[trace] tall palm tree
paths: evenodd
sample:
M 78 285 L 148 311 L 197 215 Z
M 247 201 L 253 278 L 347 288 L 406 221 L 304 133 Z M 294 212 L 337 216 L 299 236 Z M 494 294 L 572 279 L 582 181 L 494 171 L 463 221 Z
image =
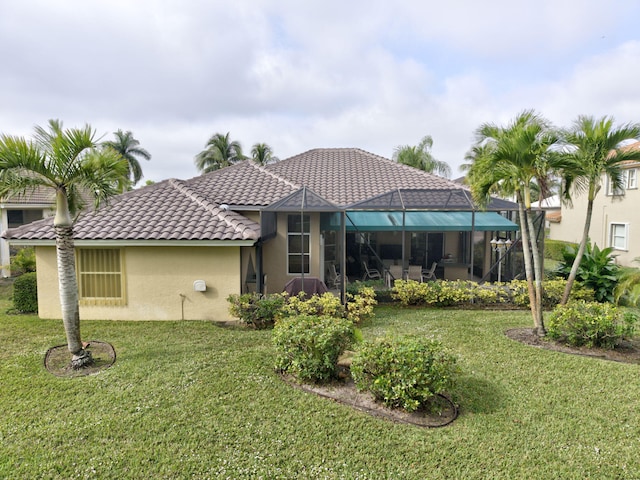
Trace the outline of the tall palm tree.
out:
M 279 161 L 278 157 L 274 156 L 272 148 L 268 144 L 264 143 L 257 143 L 253 145 L 251 152 L 252 158 L 256 163 L 264 166 L 269 164 L 274 163 Z
M 131 187 L 139 182 L 143 176 L 142 169 L 138 158 L 142 158 L 148 161 L 151 159 L 151 154 L 145 149 L 140 147 L 140 143 L 133 135 L 131 131 L 123 132 L 120 128 L 114 133 L 115 137 L 115 141 L 106 141 L 102 143 L 103 146 L 112 148 L 118 152 L 127 162 L 129 167 L 129 173 L 127 177 L 131 180 Z
M 597 120 L 591 116 L 579 116 L 564 136 L 566 144 L 565 165 L 562 170 L 563 182 L 563 193 L 565 201 L 570 202 L 571 192 L 586 192 L 587 196 L 586 216 L 581 241 L 568 278 L 561 304 L 566 304 L 578 271 L 588 240 L 594 201 L 601 188 L 603 174 L 611 179 L 611 185 L 613 189 L 623 188 L 622 163 L 629 160 L 640 160 L 640 150 L 625 148 L 626 142 L 630 140 L 640 140 L 640 124 L 626 124 L 618 128 L 614 128 L 614 118 L 605 116 Z
M 230 131 L 225 134 L 218 133 L 214 134 L 206 143 L 206 148 L 195 157 L 195 162 L 196 166 L 201 173 L 206 173 L 226 167 L 245 159 L 240 142 L 230 140 Z
M 50 120 L 48 130 L 36 126 L 33 142 L 20 137 L 0 135 L 0 197 L 22 194 L 40 187 L 47 187 L 56 192 L 56 212 L 53 223 L 55 232 L 60 296 L 63 322 L 69 349 L 72 355 L 71 365 L 76 369 L 92 363 L 91 354 L 83 348 L 80 333 L 78 292 L 75 269 L 73 230 L 73 217 L 83 205 L 83 197 L 92 196 L 96 207 L 118 192 L 118 187 L 129 172 L 127 163 L 114 149 L 100 149 L 95 138 L 95 131 L 88 125 L 82 128 L 63 129 L 60 120 Z
M 417 146 L 405 145 L 396 147 L 393 154 L 393 159 L 400 163 L 411 166 L 430 173 L 437 173 L 443 176 L 448 177 L 452 174 L 449 166 L 446 162 L 435 159 L 430 151 L 433 145 L 433 140 L 431 136 L 426 135 Z
M 521 113 L 506 127 L 501 127 L 491 124 L 483 124 L 476 131 L 476 142 L 468 158 L 473 158 L 473 162 L 468 169 L 468 182 L 475 200 L 482 205 L 486 205 L 491 194 L 499 193 L 503 195 L 514 196 L 518 204 L 525 268 L 531 308 L 536 333 L 541 336 L 546 333 L 542 313 L 542 270 L 536 234 L 531 213 L 531 187 L 533 183 L 544 185 L 558 158 L 554 150 L 559 138 L 549 122 L 530 109 Z

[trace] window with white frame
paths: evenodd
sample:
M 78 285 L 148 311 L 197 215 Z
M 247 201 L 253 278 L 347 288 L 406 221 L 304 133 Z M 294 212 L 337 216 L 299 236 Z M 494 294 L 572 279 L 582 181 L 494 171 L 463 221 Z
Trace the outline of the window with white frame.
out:
M 634 168 L 626 170 L 626 188 L 629 189 L 637 189 L 637 168 Z
M 79 302 L 84 305 L 124 305 L 126 302 L 124 290 L 123 268 L 122 257 L 120 249 L 87 249 L 83 248 L 76 250 Z
M 628 237 L 629 223 L 610 223 L 610 246 L 617 250 L 628 250 Z
M 609 196 L 619 196 L 624 195 L 625 191 L 624 192 L 624 187 L 627 183 L 627 178 L 623 171 L 623 175 L 622 179 L 623 183 L 622 188 L 614 188 L 613 182 L 610 176 L 607 174 L 606 194 Z
M 309 215 L 288 215 L 287 244 L 288 274 L 294 274 L 309 273 L 310 247 L 310 219 Z

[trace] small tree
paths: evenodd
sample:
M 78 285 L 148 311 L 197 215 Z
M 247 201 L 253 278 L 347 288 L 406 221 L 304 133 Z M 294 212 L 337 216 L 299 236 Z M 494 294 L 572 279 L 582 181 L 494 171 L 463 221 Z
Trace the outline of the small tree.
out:
M 94 130 L 88 125 L 83 128 L 63 129 L 60 120 L 49 120 L 49 131 L 36 126 L 34 141 L 6 135 L 0 135 L 0 197 L 19 195 L 39 187 L 51 188 L 56 194 L 56 212 L 53 222 L 55 233 L 60 297 L 62 317 L 73 368 L 80 368 L 92 362 L 90 353 L 84 349 L 81 341 L 78 294 L 75 267 L 75 252 L 73 236 L 73 217 L 83 207 L 83 197 L 93 197 L 96 207 L 118 192 L 119 187 L 128 176 L 128 164 L 115 150 L 99 148 Z

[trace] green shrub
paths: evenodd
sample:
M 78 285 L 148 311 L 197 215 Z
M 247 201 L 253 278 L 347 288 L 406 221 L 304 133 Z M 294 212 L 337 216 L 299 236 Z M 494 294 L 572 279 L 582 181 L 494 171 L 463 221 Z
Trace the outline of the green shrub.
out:
M 374 316 L 374 308 L 377 303 L 376 294 L 373 288 L 368 286 L 362 286 L 355 295 L 347 294 L 346 317 L 357 324 Z
M 631 312 L 625 312 L 612 304 L 580 301 L 556 307 L 547 322 L 547 333 L 549 338 L 573 346 L 598 347 L 612 349 L 622 340 L 633 336 L 637 317 Z
M 561 262 L 563 261 L 563 254 L 564 250 L 568 247 L 577 248 L 578 245 L 575 243 L 558 240 L 554 240 L 546 239 L 544 243 L 544 256 L 545 258 Z
M 285 296 L 286 301 L 282 307 L 283 316 L 313 315 L 320 316 L 327 316 L 337 318 L 345 317 L 345 309 L 339 298 L 329 292 L 319 295 L 313 295 L 307 298 L 304 292 L 300 292 L 297 296 Z
M 34 313 L 38 311 L 37 285 L 36 272 L 29 272 L 31 273 L 26 273 L 16 278 L 13 285 L 13 301 L 15 310 L 22 313 Z
M 595 300 L 601 302 L 614 302 L 614 291 L 620 275 L 620 268 L 615 262 L 615 249 L 612 247 L 601 249 L 595 244 L 587 243 L 584 254 L 581 260 L 576 276 L 576 280 L 594 291 Z M 567 247 L 563 252 L 563 261 L 558 270 L 558 274 L 567 279 L 577 254 L 577 248 Z
M 25 247 L 18 250 L 16 254 L 11 258 L 10 263 L 11 274 L 14 275 L 23 275 L 22 274 L 36 271 L 36 261 L 34 248 L 30 247 Z
M 259 329 L 272 328 L 277 317 L 281 314 L 282 308 L 285 303 L 285 298 L 279 294 L 262 295 L 257 293 L 249 293 L 241 295 L 233 294 L 226 299 L 230 303 L 229 310 L 230 314 L 253 328 Z
M 434 395 L 444 392 L 452 386 L 457 372 L 457 358 L 446 350 L 439 341 L 422 338 L 408 338 L 400 339 L 380 338 L 375 341 L 362 345 L 352 359 L 351 372 L 357 388 L 372 393 L 376 399 L 391 407 L 398 407 L 410 411 L 427 406 Z
M 336 377 L 338 357 L 353 344 L 355 337 L 354 323 L 347 319 L 308 315 L 300 315 L 280 319 L 276 323 L 273 332 L 273 341 L 276 352 L 276 368 L 282 372 L 290 374 L 303 381 L 322 382 Z

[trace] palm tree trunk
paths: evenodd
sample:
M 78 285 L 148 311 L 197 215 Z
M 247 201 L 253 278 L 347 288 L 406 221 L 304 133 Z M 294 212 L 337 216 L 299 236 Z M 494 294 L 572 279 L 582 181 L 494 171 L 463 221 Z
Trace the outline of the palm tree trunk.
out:
M 589 237 L 589 233 L 593 209 L 593 197 L 590 192 L 587 208 L 586 216 L 582 238 L 567 281 L 567 283 L 560 304 L 565 305 L 568 301 L 572 288 L 576 278 L 579 267 L 585 251 L 587 242 Z
M 535 285 L 536 316 L 535 323 L 537 331 L 536 333 L 540 336 L 546 335 L 546 330 L 543 317 L 542 302 L 543 293 L 542 288 L 542 267 L 540 263 L 540 256 L 537 241 L 537 237 L 531 214 L 531 210 L 527 209 L 525 212 L 531 245 L 531 250 L 533 258 L 534 279 Z
M 68 348 L 72 355 L 71 365 L 75 370 L 91 364 L 92 360 L 91 353 L 84 349 L 81 339 L 78 294 L 75 266 L 75 253 L 72 224 L 68 208 L 68 201 L 64 192 L 58 192 L 56 216 L 54 220 L 54 226 L 56 237 L 56 248 L 60 298 L 62 317 Z
M 540 330 L 538 308 L 538 303 L 536 293 L 534 286 L 534 276 L 532 267 L 530 247 L 529 244 L 530 236 L 528 223 L 526 218 L 526 214 L 521 198 L 518 202 L 519 208 L 519 213 L 521 228 L 523 251 L 525 270 L 531 310 L 534 323 L 534 330 L 539 335 L 541 334 Z

